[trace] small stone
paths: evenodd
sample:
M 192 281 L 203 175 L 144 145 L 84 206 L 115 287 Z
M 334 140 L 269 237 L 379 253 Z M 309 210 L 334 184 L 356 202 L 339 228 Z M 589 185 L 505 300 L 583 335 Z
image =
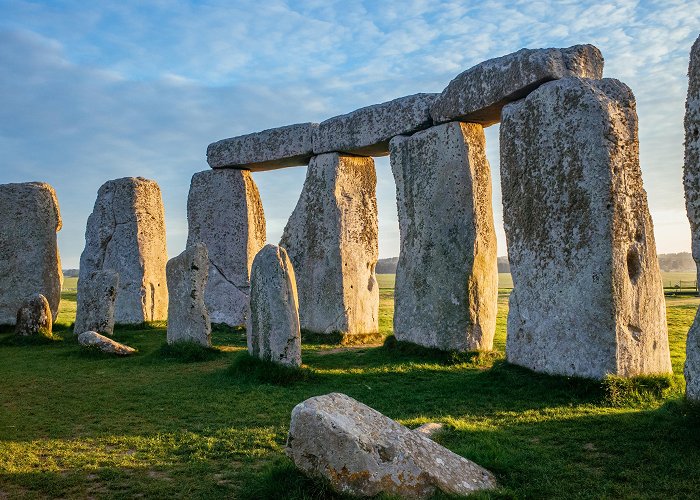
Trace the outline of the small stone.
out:
M 76 319 L 74 326 L 74 334 L 89 331 L 96 331 L 108 336 L 113 334 L 114 322 L 114 308 L 119 282 L 119 275 L 113 271 L 94 271 L 87 278 L 78 282 L 77 305 Z
M 211 347 L 211 328 L 210 319 L 204 301 L 204 295 L 208 274 L 209 262 L 206 245 L 199 243 L 189 247 L 179 255 L 169 260 L 167 264 L 167 281 L 169 293 L 168 319 L 167 326 L 167 341 L 169 345 L 178 342 L 191 342 L 199 344 L 205 347 Z
M 26 299 L 16 314 L 15 334 L 19 336 L 41 336 L 49 338 L 52 336 L 52 313 L 47 299 L 41 294 L 34 294 Z
M 106 353 L 113 354 L 120 356 L 126 356 L 131 355 L 137 352 L 135 349 L 115 341 L 96 332 L 92 331 L 87 331 L 78 335 L 78 340 L 79 344 L 85 347 L 96 348 Z
M 522 49 L 514 53 L 482 62 L 460 74 L 451 81 L 432 106 L 430 112 L 435 123 L 442 123 L 456 120 L 479 123 L 486 126 L 499 122 L 501 110 L 505 104 L 523 98 L 545 82 L 571 76 L 598 79 L 602 78 L 604 61 L 599 49 L 592 45 L 578 45 L 563 49 Z
M 11 325 L 15 324 L 17 312 L 27 297 L 35 293 L 40 293 L 48 300 L 54 322 L 57 315 L 63 278 L 57 242 L 57 232 L 61 229 L 62 223 L 55 191 L 49 184 L 38 182 L 0 184 L 0 268 L 0 324 Z
M 313 155 L 312 136 L 317 124 L 313 123 L 301 123 L 267 130 L 222 140 L 209 145 L 207 149 L 207 162 L 213 168 L 238 168 L 256 171 L 261 171 L 294 166 L 306 165 Z
M 333 393 L 328 395 L 313 397 L 297 405 L 292 412 L 290 428 L 285 452 L 300 470 L 312 477 L 326 480 L 336 492 L 369 498 L 382 493 L 403 498 L 416 499 L 429 498 L 438 491 L 455 495 L 465 495 L 481 490 L 496 488 L 496 479 L 489 471 L 441 446 L 422 434 L 412 431 L 373 409 L 343 394 Z
M 334 117 L 324 121 L 314 130 L 313 147 L 315 154 L 334 152 L 340 152 L 368 156 L 385 156 L 389 154 L 389 142 L 392 137 L 402 134 L 410 134 L 431 126 L 432 122 L 429 111 L 438 94 L 415 94 L 383 103 L 362 108 L 347 114 Z
M 301 366 L 301 342 L 296 281 L 293 267 L 284 248 L 268 244 L 255 256 L 251 273 L 250 318 L 247 327 L 248 350 L 252 356 L 286 366 L 297 367 Z

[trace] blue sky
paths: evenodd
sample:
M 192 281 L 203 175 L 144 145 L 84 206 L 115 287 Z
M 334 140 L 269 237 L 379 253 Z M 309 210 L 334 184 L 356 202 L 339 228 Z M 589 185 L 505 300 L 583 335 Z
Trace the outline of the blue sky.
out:
M 58 237 L 64 267 L 76 267 L 84 244 L 85 224 L 100 185 L 108 179 L 139 175 L 157 180 L 162 188 L 166 212 L 169 255 L 183 251 L 186 238 L 186 200 L 191 174 L 208 168 L 205 159 L 206 144 L 227 137 L 297 122 L 317 121 L 364 106 L 419 92 L 439 92 L 458 73 L 483 60 L 525 48 L 561 47 L 590 42 L 601 48 L 606 60 L 605 76 L 621 79 L 636 93 L 640 125 L 641 163 L 660 252 L 690 251 L 690 238 L 682 194 L 683 118 L 689 49 L 700 32 L 700 0 L 587 2 L 583 1 L 335 1 L 331 0 L 291 1 L 97 1 L 33 2 L 0 0 L 0 183 L 42 180 L 55 186 L 65 224 Z M 269 241 L 276 243 L 304 184 L 305 167 L 253 174 L 266 211 Z M 398 256 L 398 228 L 393 180 L 387 158 L 377 159 L 381 257 Z M 498 126 L 487 128 L 488 153 L 494 173 L 494 206 L 499 238 L 499 255 L 505 255 L 498 171 Z

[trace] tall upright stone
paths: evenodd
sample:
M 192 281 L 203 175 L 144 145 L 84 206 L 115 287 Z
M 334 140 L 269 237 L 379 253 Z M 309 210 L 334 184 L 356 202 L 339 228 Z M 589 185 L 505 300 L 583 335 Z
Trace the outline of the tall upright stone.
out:
M 93 211 L 87 222 L 85 248 L 81 256 L 79 280 L 87 280 L 92 272 L 111 269 L 119 274 L 119 285 L 116 298 L 114 317 L 116 323 L 135 324 L 166 319 L 168 299 L 165 270 L 167 260 L 164 213 L 160 189 L 156 182 L 139 177 L 129 177 L 108 181 L 100 187 Z
M 77 336 L 84 332 L 92 331 L 107 335 L 112 335 L 114 326 L 114 313 L 116 297 L 119 283 L 119 275 L 111 270 L 91 272 L 86 278 L 78 281 L 77 306 L 76 317 L 74 327 L 74 332 Z
M 262 204 L 257 187 L 248 171 L 229 169 L 218 169 L 196 173 L 192 178 L 187 204 L 188 226 L 188 247 L 200 242 L 206 245 L 209 258 L 209 274 L 204 298 L 212 323 L 222 323 L 231 326 L 244 326 L 249 300 L 250 270 L 255 254 L 265 245 L 266 225 Z
M 57 315 L 63 278 L 57 242 L 57 232 L 61 229 L 62 223 L 55 191 L 49 184 L 38 182 L 0 184 L 0 324 L 15 325 L 18 310 L 26 298 L 39 292 L 48 300 L 52 315 L 54 321 Z
M 329 153 L 311 158 L 301 196 L 285 228 L 280 245 L 287 250 L 296 274 L 299 297 L 299 312 L 302 329 L 318 333 L 366 334 L 378 332 L 378 310 L 379 296 L 375 268 L 378 257 L 378 230 L 376 192 L 376 176 L 373 159 Z
M 510 296 L 506 352 L 509 362 L 540 372 L 599 379 L 608 374 L 628 376 L 671 372 L 663 291 L 652 225 L 639 164 L 636 107 L 633 93 L 625 84 L 613 79 L 594 80 L 568 78 L 544 84 L 523 100 L 504 106 L 500 131 L 501 167 L 504 219 L 514 290 Z
M 692 252 L 700 278 L 700 37 L 697 38 L 691 50 L 688 73 L 689 81 L 686 104 L 685 125 L 685 148 L 684 181 L 687 214 L 691 226 Z M 686 349 L 686 359 L 685 372 L 687 397 L 692 400 L 700 401 L 700 321 L 696 315 L 696 319 L 688 334 Z
M 482 125 L 451 122 L 415 134 L 409 137 L 399 136 L 391 140 L 391 164 L 396 184 L 401 246 L 396 276 L 394 322 L 394 332 L 396 339 L 443 350 L 461 350 L 491 349 L 495 331 L 498 285 L 496 240 L 492 209 L 490 168 L 485 153 L 485 139 Z
M 298 299 L 294 269 L 284 248 L 268 244 L 255 256 L 251 273 L 250 313 L 247 328 L 247 339 L 249 354 L 258 358 L 287 366 L 297 367 L 301 366 L 301 344 Z

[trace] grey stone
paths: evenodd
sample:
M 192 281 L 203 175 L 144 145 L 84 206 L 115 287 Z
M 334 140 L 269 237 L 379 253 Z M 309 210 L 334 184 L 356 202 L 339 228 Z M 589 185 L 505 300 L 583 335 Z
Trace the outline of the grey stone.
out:
M 208 274 L 209 262 L 206 245 L 198 243 L 189 247 L 179 255 L 169 260 L 166 267 L 169 296 L 167 332 L 167 340 L 168 344 L 180 342 L 191 342 L 199 344 L 205 347 L 211 347 L 211 329 L 210 318 L 205 303 L 204 297 Z
M 19 336 L 37 336 L 52 337 L 52 313 L 47 299 L 41 294 L 37 294 L 32 295 L 23 302 L 16 315 L 15 334 Z
M 378 310 L 379 296 L 375 268 L 378 257 L 378 231 L 376 193 L 376 176 L 373 159 L 369 158 L 345 156 L 332 153 L 314 157 L 310 162 L 301 196 L 285 228 L 280 244 L 287 251 L 297 277 L 301 329 L 317 333 L 371 334 L 378 332 Z
M 16 321 L 17 311 L 27 297 L 35 293 L 40 293 L 47 298 L 52 313 L 52 321 L 57 316 L 63 279 L 57 242 L 56 233 L 61 229 L 62 223 L 55 191 L 49 184 L 37 182 L 0 184 L 0 324 L 14 325 Z
M 496 319 L 498 280 L 496 239 L 492 209 L 490 167 L 485 154 L 485 136 L 481 125 L 453 122 L 431 128 L 408 137 L 397 137 L 391 141 L 391 164 L 396 184 L 401 246 L 396 275 L 394 321 L 394 332 L 396 339 L 443 350 L 488 350 L 492 348 Z
M 598 79 L 602 78 L 604 61 L 599 49 L 592 45 L 578 45 L 563 49 L 522 49 L 517 52 L 483 62 L 461 73 L 451 81 L 430 109 L 432 119 L 437 123 L 459 120 L 480 123 L 486 126 L 499 122 L 501 110 L 505 104 L 523 98 L 545 82 L 571 76 Z
M 88 331 L 95 331 L 107 335 L 112 335 L 114 324 L 114 310 L 116 297 L 119 284 L 119 276 L 116 272 L 109 270 L 93 272 L 83 280 L 78 280 L 77 309 L 73 333 L 77 334 Z
M 294 166 L 307 165 L 313 153 L 312 138 L 316 123 L 300 123 L 221 140 L 209 145 L 207 149 L 207 162 L 213 168 L 236 168 L 261 171 Z
M 430 422 L 423 424 L 417 428 L 412 431 L 422 434 L 431 439 L 437 434 L 443 431 L 444 427 L 444 424 L 435 422 Z
M 501 164 L 504 222 L 514 288 L 510 296 L 506 350 L 509 362 L 540 372 L 599 379 L 609 374 L 628 376 L 671 372 L 663 290 L 651 221 L 639 163 L 636 105 L 631 89 L 615 79 L 594 80 L 569 78 L 544 84 L 525 99 L 504 107 L 500 129 Z
M 167 316 L 168 296 L 165 273 L 167 259 L 164 212 L 160 189 L 156 182 L 139 177 L 129 177 L 108 181 L 100 187 L 92 214 L 88 218 L 86 230 L 86 244 L 80 260 L 79 280 L 88 280 L 92 272 L 111 269 L 119 274 L 119 285 L 116 298 L 114 317 L 116 324 L 138 324 L 143 322 L 165 320 Z
M 338 492 L 358 496 L 369 497 L 382 493 L 403 498 L 418 499 L 429 498 L 439 490 L 449 494 L 463 495 L 496 487 L 495 477 L 489 471 L 439 445 L 422 434 L 412 431 L 373 409 L 343 394 L 333 393 L 328 395 L 313 397 L 299 404 L 293 409 L 286 451 L 297 467 L 309 476 L 324 479 Z
M 131 355 L 137 352 L 135 349 L 115 341 L 96 332 L 92 331 L 87 331 L 78 335 L 78 341 L 81 346 L 98 349 L 106 353 L 121 356 L 126 356 Z
M 700 36 L 691 48 L 688 73 L 689 79 L 686 106 L 685 121 L 685 147 L 684 180 L 686 207 L 687 213 L 691 228 L 692 253 L 697 267 L 698 276 L 700 277 Z M 692 400 L 700 401 L 700 326 L 697 317 L 688 335 L 686 350 L 686 359 L 685 372 L 687 397 Z
M 287 366 L 297 367 L 301 366 L 301 342 L 296 281 L 293 267 L 284 248 L 268 244 L 254 257 L 251 274 L 250 316 L 247 328 L 248 351 L 251 355 L 258 358 Z
M 347 114 L 331 118 L 320 123 L 313 133 L 313 149 L 315 154 L 334 152 L 340 152 L 368 156 L 384 156 L 389 154 L 389 141 L 392 137 L 402 134 L 409 134 L 426 128 L 432 125 L 429 109 L 439 94 L 415 94 L 383 103 L 362 108 Z
M 209 260 L 209 274 L 204 296 L 205 303 L 212 323 L 219 323 L 231 326 L 243 326 L 248 308 L 250 269 L 254 256 L 263 247 L 266 237 L 266 225 L 261 199 L 250 172 L 231 169 L 219 169 L 196 173 L 192 178 L 187 205 L 188 225 L 187 247 L 199 242 L 206 244 Z

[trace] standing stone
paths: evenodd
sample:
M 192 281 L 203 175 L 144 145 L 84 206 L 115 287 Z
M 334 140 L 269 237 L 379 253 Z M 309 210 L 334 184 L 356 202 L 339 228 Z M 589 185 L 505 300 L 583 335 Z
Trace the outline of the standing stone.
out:
M 490 168 L 485 153 L 485 136 L 481 125 L 453 122 L 431 128 L 408 137 L 398 136 L 391 141 L 391 165 L 396 183 L 401 245 L 396 275 L 394 321 L 394 332 L 396 339 L 443 350 L 488 350 L 492 348 L 496 319 L 498 277 L 496 242 L 492 209 Z
M 73 333 L 78 334 L 88 331 L 93 331 L 112 336 L 114 324 L 114 310 L 119 281 L 119 276 L 116 272 L 109 270 L 93 272 L 83 280 L 78 280 L 77 307 L 76 318 Z
M 593 80 L 569 78 L 545 84 L 525 99 L 504 107 L 500 131 L 502 188 L 505 227 L 514 289 L 510 296 L 506 351 L 509 362 L 540 372 L 599 379 L 609 374 L 628 376 L 671 372 L 663 291 L 652 226 L 639 163 L 635 97 L 627 86 L 614 79 Z
M 686 104 L 685 125 L 685 148 L 684 181 L 687 214 L 691 226 L 692 252 L 700 278 L 700 36 L 691 49 L 688 74 L 689 82 Z M 688 335 L 686 350 L 686 359 L 685 372 L 687 397 L 692 400 L 700 401 L 700 325 L 697 317 Z
M 111 270 L 118 273 L 119 279 L 114 315 L 115 322 L 122 324 L 137 324 L 148 321 L 166 320 L 167 314 L 168 295 L 164 268 L 167 261 L 164 212 L 160 189 L 156 182 L 139 177 L 130 177 L 108 181 L 100 187 L 93 211 L 87 222 L 85 248 L 81 256 L 79 280 L 88 280 L 92 272 L 103 270 Z
M 284 248 L 268 244 L 255 256 L 251 273 L 250 318 L 247 327 L 248 350 L 251 356 L 283 365 L 295 367 L 301 366 L 301 342 L 296 281 L 293 267 Z
M 41 294 L 36 293 L 26 299 L 19 309 L 16 315 L 15 334 L 19 336 L 37 336 L 52 337 L 52 313 L 47 299 Z
M 374 269 L 378 258 L 378 228 L 376 194 L 376 175 L 372 158 L 348 156 L 331 153 L 317 156 L 311 160 L 300 199 L 285 228 L 280 244 L 288 253 L 297 277 L 301 328 L 316 333 L 368 334 L 378 332 L 378 314 L 379 292 Z
M 209 258 L 209 273 L 204 298 L 212 323 L 221 323 L 231 326 L 241 326 L 245 324 L 245 316 L 248 310 L 250 269 L 254 256 L 263 247 L 266 237 L 266 224 L 261 200 L 257 187 L 248 171 L 229 169 L 220 169 L 196 173 L 192 178 L 187 205 L 188 223 L 188 247 L 200 242 L 206 245 Z
M 26 297 L 39 292 L 47 298 L 54 321 L 57 315 L 63 278 L 56 236 L 62 225 L 58 203 L 54 189 L 46 183 L 30 182 L 24 183 L 0 184 L 0 324 L 15 324 L 17 312 Z
M 211 329 L 210 318 L 206 308 L 204 297 L 208 274 L 209 264 L 207 248 L 204 244 L 199 243 L 189 247 L 179 255 L 169 260 L 167 264 L 167 281 L 169 293 L 167 332 L 167 340 L 168 344 L 180 342 L 193 342 L 206 347 L 211 347 Z

